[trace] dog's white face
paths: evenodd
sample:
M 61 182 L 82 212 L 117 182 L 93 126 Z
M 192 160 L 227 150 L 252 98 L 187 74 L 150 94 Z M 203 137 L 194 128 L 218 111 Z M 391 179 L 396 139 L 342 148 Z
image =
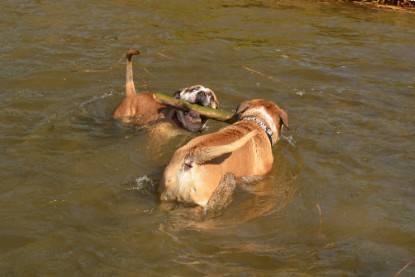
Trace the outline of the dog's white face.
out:
M 201 85 L 195 85 L 178 91 L 174 95 L 175 98 L 186 101 L 190 103 L 212 108 L 217 110 L 219 103 L 215 94 L 212 90 Z M 184 128 L 192 132 L 197 132 L 202 130 L 208 118 L 201 117 L 200 114 L 194 111 L 186 111 L 188 112 L 180 111 L 176 111 L 177 117 Z

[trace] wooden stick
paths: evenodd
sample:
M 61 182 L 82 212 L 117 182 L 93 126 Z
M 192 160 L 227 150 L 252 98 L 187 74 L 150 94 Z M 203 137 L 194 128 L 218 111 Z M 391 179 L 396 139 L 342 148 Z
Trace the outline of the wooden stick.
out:
M 396 277 L 400 275 L 400 273 L 401 273 L 408 267 L 413 263 L 415 262 L 415 257 L 414 259 L 410 261 L 402 268 L 393 276 Z
M 197 112 L 201 115 L 207 118 L 212 119 L 223 122 L 229 123 L 231 124 L 237 121 L 240 117 L 235 113 L 234 113 L 220 109 L 212 109 L 212 108 L 190 103 L 186 101 L 182 100 L 160 93 L 154 93 L 154 99 L 160 103 L 174 108 L 179 110 L 186 111 L 192 110 Z
M 266 74 L 265 74 L 261 72 L 245 66 L 241 66 L 245 69 L 251 72 L 255 73 L 272 80 L 285 85 L 285 83 L 270 75 Z

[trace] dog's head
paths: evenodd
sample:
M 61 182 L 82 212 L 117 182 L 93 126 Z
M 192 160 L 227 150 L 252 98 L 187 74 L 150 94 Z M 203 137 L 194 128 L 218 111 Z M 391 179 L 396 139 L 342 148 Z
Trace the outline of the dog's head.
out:
M 201 85 L 195 85 L 190 87 L 182 89 L 176 92 L 173 96 L 174 97 L 181 100 L 187 101 L 190 103 L 212 108 L 217 109 L 219 105 L 218 99 L 213 91 Z M 186 111 L 188 112 L 180 111 L 176 111 L 177 118 L 182 126 L 186 129 L 192 132 L 197 132 L 202 130 L 207 120 L 207 118 L 200 116 L 200 114 L 194 111 Z
M 288 121 L 288 116 L 285 111 L 278 107 L 275 103 L 261 99 L 255 99 L 242 102 L 237 108 L 236 112 L 239 118 L 250 117 L 254 117 L 259 119 L 271 129 L 272 133 L 272 140 L 274 144 L 280 136 L 284 126 L 289 128 Z

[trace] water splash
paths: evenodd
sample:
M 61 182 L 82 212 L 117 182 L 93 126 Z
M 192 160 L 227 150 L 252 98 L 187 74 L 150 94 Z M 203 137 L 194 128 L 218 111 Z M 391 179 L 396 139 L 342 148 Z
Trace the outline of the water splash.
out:
M 90 99 L 85 101 L 80 104 L 79 103 L 79 107 L 83 108 L 84 106 L 98 101 L 104 99 L 113 95 L 113 91 L 112 90 L 108 93 L 105 93 L 101 95 L 97 96 L 94 96 Z
M 293 135 L 287 136 L 281 135 L 279 139 L 281 141 L 285 141 L 291 145 L 291 146 L 295 147 L 296 145 L 296 143 L 292 136 Z
M 154 181 L 150 179 L 147 175 L 146 175 L 136 178 L 135 183 L 136 181 L 136 186 L 131 189 L 135 190 L 143 190 L 145 188 L 152 187 L 156 186 L 155 185 Z

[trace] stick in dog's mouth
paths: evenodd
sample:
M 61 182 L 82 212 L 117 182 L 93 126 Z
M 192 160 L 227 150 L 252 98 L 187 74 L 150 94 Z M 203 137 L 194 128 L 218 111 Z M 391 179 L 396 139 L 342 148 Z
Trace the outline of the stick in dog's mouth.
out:
M 154 93 L 154 97 L 156 101 L 167 106 L 171 107 L 184 112 L 192 110 L 196 112 L 200 115 L 202 119 L 212 119 L 223 122 L 230 123 L 230 124 L 234 123 L 239 120 L 239 115 L 225 110 L 219 109 L 214 109 L 209 107 L 203 106 L 196 104 L 192 104 L 186 101 L 182 100 L 160 93 Z

